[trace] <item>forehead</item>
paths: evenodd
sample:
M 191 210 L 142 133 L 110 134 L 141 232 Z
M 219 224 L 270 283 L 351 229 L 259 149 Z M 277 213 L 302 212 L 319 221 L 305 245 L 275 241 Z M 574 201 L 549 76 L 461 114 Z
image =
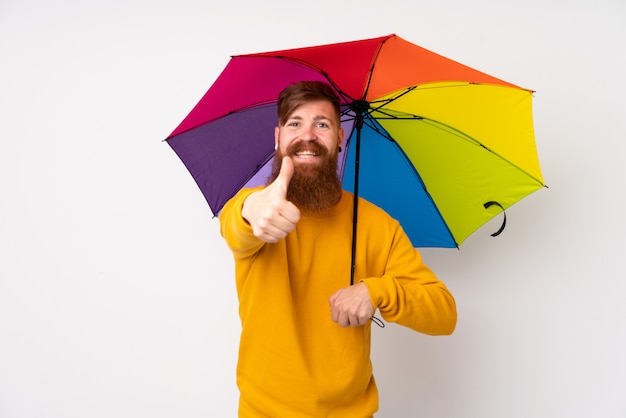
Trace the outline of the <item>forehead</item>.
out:
M 323 100 L 312 101 L 303 103 L 298 106 L 293 110 L 289 116 L 289 118 L 301 118 L 305 117 L 318 119 L 321 118 L 333 119 L 336 115 L 335 114 L 335 110 L 333 106 L 329 101 Z

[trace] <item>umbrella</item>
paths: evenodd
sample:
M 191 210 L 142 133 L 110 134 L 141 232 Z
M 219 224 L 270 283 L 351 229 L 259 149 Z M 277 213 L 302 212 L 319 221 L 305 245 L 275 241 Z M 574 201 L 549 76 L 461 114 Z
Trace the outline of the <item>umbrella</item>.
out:
M 279 92 L 289 84 L 304 80 L 327 81 L 340 96 L 342 105 L 342 125 L 346 131 L 346 142 L 340 155 L 339 172 L 344 188 L 378 205 L 399 221 L 415 247 L 457 247 L 470 235 L 504 210 L 544 185 L 537 155 L 532 118 L 532 90 L 521 88 L 420 47 L 394 34 L 376 38 L 286 50 L 233 56 L 218 78 L 187 116 L 166 140 L 187 167 L 203 193 L 214 215 L 218 216 L 223 205 L 242 188 L 265 183 L 274 152 L 273 130 L 277 123 L 276 102 Z M 355 202 L 355 222 L 358 208 Z

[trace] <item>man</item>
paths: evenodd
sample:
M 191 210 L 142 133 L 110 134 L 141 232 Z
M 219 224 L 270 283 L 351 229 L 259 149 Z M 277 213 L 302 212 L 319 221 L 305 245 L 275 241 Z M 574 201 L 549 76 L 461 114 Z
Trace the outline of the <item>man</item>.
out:
M 426 334 L 436 335 L 453 333 L 456 323 L 455 301 L 445 286 L 423 262 L 399 224 L 379 208 L 361 198 L 359 205 L 355 284 L 350 286 L 352 223 L 352 194 L 342 190 L 337 174 L 338 153 L 345 137 L 340 124 L 339 99 L 329 85 L 321 82 L 301 82 L 283 89 L 278 100 L 278 125 L 275 129 L 276 152 L 272 175 L 267 186 L 242 191 L 227 203 L 220 216 L 221 232 L 234 255 L 242 325 L 237 376 L 240 392 L 239 417 L 342 417 L 357 418 L 372 417 L 378 408 L 378 394 L 372 372 L 370 357 L 371 318 L 377 308 L 386 321 L 395 322 Z

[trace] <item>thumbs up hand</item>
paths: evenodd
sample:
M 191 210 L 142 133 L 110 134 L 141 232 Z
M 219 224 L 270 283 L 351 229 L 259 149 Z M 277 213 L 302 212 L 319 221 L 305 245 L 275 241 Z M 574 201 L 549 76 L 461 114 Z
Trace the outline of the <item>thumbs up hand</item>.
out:
M 287 236 L 287 234 L 295 229 L 297 223 L 300 219 L 300 210 L 292 203 L 287 200 L 287 190 L 294 171 L 294 166 L 291 157 L 283 157 L 280 173 L 273 183 L 262 190 L 250 194 L 244 202 L 242 209 L 242 216 L 251 226 L 255 236 L 267 243 L 274 243 Z

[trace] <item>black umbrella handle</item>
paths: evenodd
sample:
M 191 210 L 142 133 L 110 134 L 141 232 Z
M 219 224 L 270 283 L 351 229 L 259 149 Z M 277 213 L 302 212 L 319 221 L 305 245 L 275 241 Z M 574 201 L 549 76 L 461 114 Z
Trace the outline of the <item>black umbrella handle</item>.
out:
M 490 235 L 493 237 L 500 235 L 503 231 L 506 225 L 506 213 L 502 205 L 499 203 L 495 201 L 491 201 L 484 203 L 484 208 L 487 209 L 492 206 L 498 206 L 501 210 L 502 208 L 503 216 L 503 220 L 502 224 L 498 230 L 492 234 Z

